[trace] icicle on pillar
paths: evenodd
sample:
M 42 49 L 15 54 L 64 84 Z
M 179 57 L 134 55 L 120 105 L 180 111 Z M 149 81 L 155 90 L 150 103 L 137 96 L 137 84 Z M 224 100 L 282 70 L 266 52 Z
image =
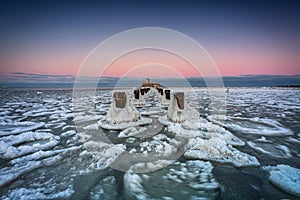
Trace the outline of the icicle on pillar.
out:
M 168 119 L 172 121 L 173 122 L 179 122 L 179 123 L 183 122 L 187 119 L 187 115 L 184 108 L 185 108 L 184 103 L 184 94 L 183 92 L 179 92 L 174 94 L 173 94 L 172 98 L 170 102 L 170 104 L 168 108 L 168 112 L 167 115 Z
M 106 119 L 107 122 L 115 124 L 116 123 L 122 123 L 127 122 L 138 121 L 140 118 L 140 113 L 130 104 L 129 103 L 127 96 L 125 92 L 115 92 L 113 96 L 113 100 L 110 108 L 107 114 Z

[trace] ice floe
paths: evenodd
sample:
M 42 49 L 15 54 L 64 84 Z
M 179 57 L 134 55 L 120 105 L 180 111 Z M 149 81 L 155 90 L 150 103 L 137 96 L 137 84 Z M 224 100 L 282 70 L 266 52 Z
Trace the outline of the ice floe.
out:
M 264 167 L 264 169 L 269 171 L 270 175 L 269 177 L 269 181 L 276 186 L 286 192 L 294 195 L 300 197 L 300 169 L 296 168 L 287 165 L 279 164 L 281 165 L 274 166 L 270 166 Z
M 25 174 L 34 170 L 42 166 L 47 166 L 52 165 L 57 162 L 61 160 L 63 158 L 59 155 L 56 156 L 37 161 L 31 161 L 24 164 L 19 165 L 15 165 L 12 167 L 6 167 L 1 169 L 0 172 L 0 186 L 2 186 L 20 177 Z
M 228 144 L 222 139 L 218 137 L 213 137 L 207 140 L 206 139 L 202 139 L 198 137 L 198 138 L 193 139 L 189 139 L 189 143 L 187 147 L 187 151 L 184 154 L 185 157 L 195 159 L 201 159 L 220 162 L 223 163 L 231 163 L 235 166 L 239 167 L 252 166 L 259 166 L 260 164 L 256 158 L 240 151 L 234 148 L 230 145 Z
M 103 169 L 103 168 L 107 167 L 118 158 L 119 155 L 126 151 L 126 145 L 120 144 L 110 144 L 102 142 L 90 141 L 88 141 L 84 143 L 83 146 L 87 151 L 86 153 L 88 153 L 93 156 L 94 160 L 94 164 L 95 164 L 97 168 Z
M 209 116 L 208 119 L 213 122 L 225 127 L 231 130 L 233 130 L 240 133 L 251 134 L 261 135 L 266 136 L 282 136 L 293 135 L 293 132 L 289 129 L 284 127 L 278 122 L 272 119 L 259 118 L 257 117 L 251 118 L 235 117 L 231 117 L 227 116 L 227 117 L 221 120 L 219 116 Z
M 288 147 L 284 146 L 285 145 L 274 144 L 273 142 L 269 142 L 263 141 L 259 140 L 261 141 L 254 142 L 248 141 L 247 144 L 252 148 L 261 153 L 269 155 L 273 157 L 280 158 L 291 158 L 292 156 Z
M 52 148 L 58 144 L 59 142 L 59 137 L 53 135 L 49 133 L 37 132 L 26 132 L 19 135 L 12 135 L 0 138 L 0 154 L 2 154 L 4 158 L 9 158 L 9 159 L 18 157 L 31 153 L 41 150 L 44 150 Z
M 1 130 L 0 135 L 1 136 L 17 134 L 21 133 L 35 130 L 40 128 L 44 126 L 46 124 L 43 122 L 11 122 L 13 123 L 0 122 L 0 128 L 1 126 L 5 127 L 5 128 Z
M 142 199 L 178 199 L 176 198 L 185 199 L 197 199 L 201 198 L 214 199 L 218 194 L 219 184 L 215 179 L 212 172 L 213 166 L 208 160 L 207 162 L 196 160 L 198 161 L 188 161 L 185 163 L 176 162 L 170 165 L 166 168 L 162 170 L 158 171 L 154 171 L 149 173 L 138 174 L 131 171 L 126 172 L 123 180 L 125 188 L 125 193 L 129 198 Z M 162 189 L 158 191 L 153 191 L 152 188 L 159 186 Z

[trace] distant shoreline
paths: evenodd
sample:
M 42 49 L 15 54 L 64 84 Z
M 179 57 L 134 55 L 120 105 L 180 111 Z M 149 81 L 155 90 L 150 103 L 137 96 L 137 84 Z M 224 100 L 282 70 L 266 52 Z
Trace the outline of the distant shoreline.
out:
M 1 87 L 0 89 L 1 91 L 10 90 L 30 90 L 34 91 L 37 90 L 41 91 L 58 90 L 65 90 L 69 91 L 75 89 L 72 87 L 27 87 Z M 235 89 L 243 88 L 246 89 L 271 89 L 300 89 L 300 85 L 279 85 L 274 87 L 274 86 L 270 87 L 266 86 L 234 86 L 228 87 L 224 86 L 224 88 Z M 134 87 L 97 87 L 96 90 L 112 90 L 116 89 L 121 90 L 131 89 Z M 221 87 L 211 87 L 199 86 L 195 86 L 190 88 L 200 88 L 205 89 L 212 88 L 223 88 Z M 94 88 L 88 87 L 84 88 L 76 88 L 76 90 L 94 90 Z M 169 87 L 172 88 L 188 88 L 186 87 Z

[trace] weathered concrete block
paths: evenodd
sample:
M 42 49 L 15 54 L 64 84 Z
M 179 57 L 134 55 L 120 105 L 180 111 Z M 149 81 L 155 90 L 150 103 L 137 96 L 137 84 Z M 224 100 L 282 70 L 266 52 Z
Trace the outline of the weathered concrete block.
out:
M 115 92 L 114 94 L 114 98 L 116 103 L 116 107 L 119 108 L 125 108 L 126 100 L 126 96 L 125 92 Z
M 184 93 L 182 92 L 177 92 L 179 93 L 175 93 L 174 96 L 176 98 L 177 104 L 179 109 L 183 110 L 184 108 Z

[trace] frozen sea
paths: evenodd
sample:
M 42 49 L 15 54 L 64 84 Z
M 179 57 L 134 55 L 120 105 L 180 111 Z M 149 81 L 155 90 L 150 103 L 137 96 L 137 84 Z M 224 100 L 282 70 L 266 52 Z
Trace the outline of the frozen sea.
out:
M 144 108 L 138 108 L 144 117 L 152 119 L 152 124 L 127 129 L 123 131 L 102 129 L 101 125 L 110 106 L 113 94 L 113 90 L 80 91 L 76 110 L 73 106 L 72 90 L 62 89 L 0 89 L 0 199 L 7 199 L 199 199 L 300 199 L 300 89 L 248 88 L 230 88 L 227 98 L 226 116 L 212 116 L 210 93 L 206 88 L 194 88 L 184 89 L 186 101 L 199 112 L 202 120 L 215 129 L 197 130 L 193 137 L 200 137 L 201 141 L 213 134 L 221 134 L 225 131 L 237 137 L 244 145 L 225 144 L 228 148 L 259 161 L 255 164 L 239 165 L 217 156 L 217 152 L 211 152 L 198 159 L 183 155 L 189 142 L 180 136 L 180 129 L 175 130 L 160 123 L 158 118 L 166 114 L 166 109 L 159 108 L 160 98 L 149 97 Z M 132 169 L 132 165 L 138 168 L 144 164 L 153 170 L 140 173 L 131 171 L 127 172 L 118 170 L 113 166 L 116 161 L 124 169 Z M 161 152 L 163 156 L 157 161 L 148 161 Z

